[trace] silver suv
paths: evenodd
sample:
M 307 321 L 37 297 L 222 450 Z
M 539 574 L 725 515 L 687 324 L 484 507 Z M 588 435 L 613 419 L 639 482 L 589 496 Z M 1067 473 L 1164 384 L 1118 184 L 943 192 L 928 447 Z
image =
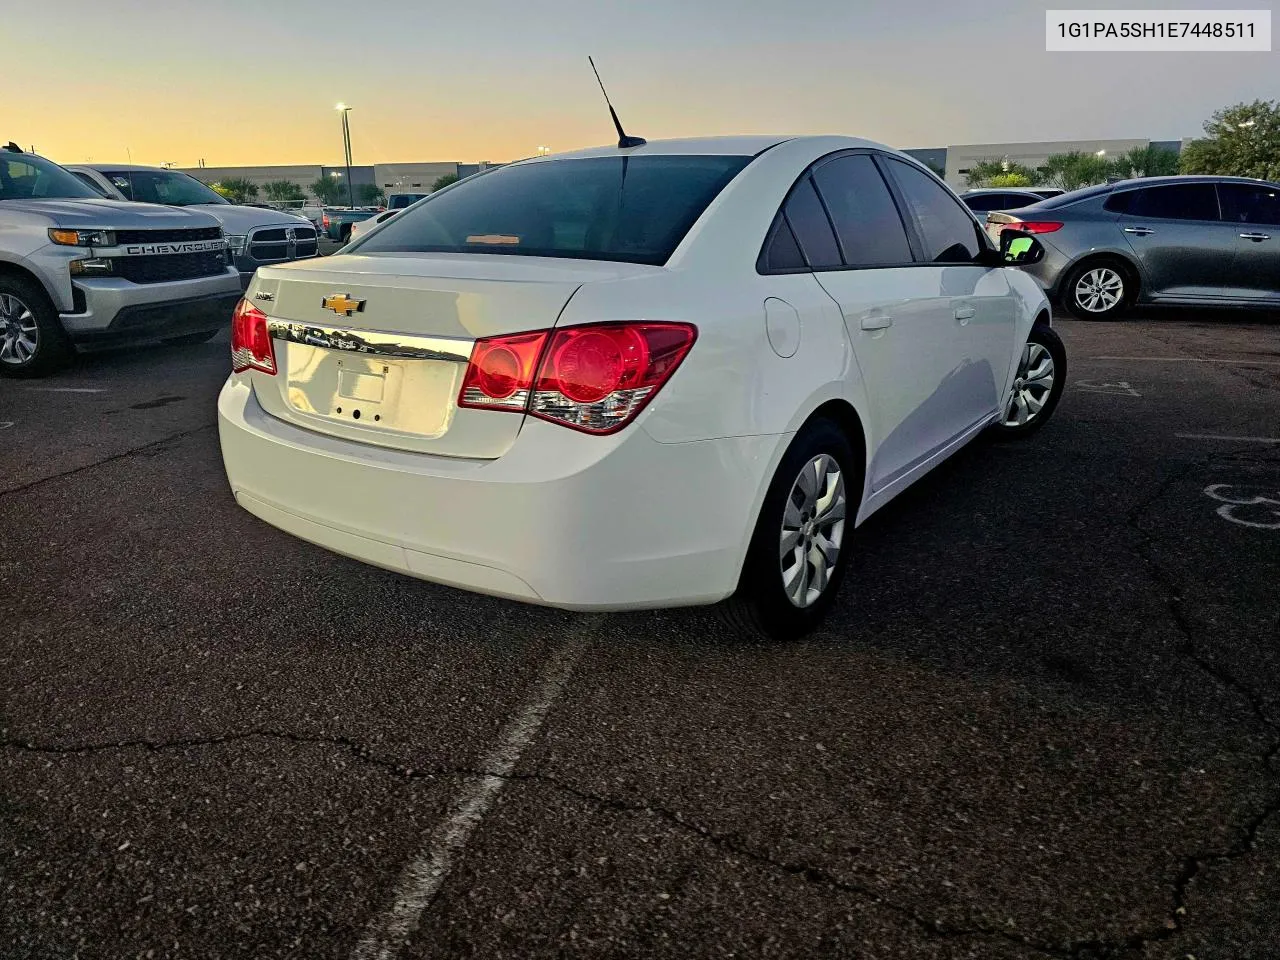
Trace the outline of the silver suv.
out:
M 1280 309 L 1280 184 L 1246 178 L 1179 176 L 1128 180 L 1080 190 L 1015 210 L 987 214 L 987 229 L 994 239 L 1007 227 L 1034 234 L 1046 249 L 1043 261 L 1027 269 L 1049 293 L 1081 319 L 1114 319 L 1137 303 L 1220 305 Z
M 318 254 L 316 226 L 305 217 L 267 208 L 230 203 L 199 180 L 179 171 L 161 168 L 123 164 L 67 165 L 69 170 L 102 196 L 114 199 L 154 203 L 203 211 L 217 219 L 223 228 L 244 289 L 259 266 L 313 257 Z
M 229 264 L 221 226 L 212 216 L 196 211 L 102 199 L 63 167 L 11 145 L 0 150 L 0 375 L 35 376 L 53 371 L 78 346 L 155 339 L 176 342 L 205 341 L 227 326 L 241 291 L 238 273 Z

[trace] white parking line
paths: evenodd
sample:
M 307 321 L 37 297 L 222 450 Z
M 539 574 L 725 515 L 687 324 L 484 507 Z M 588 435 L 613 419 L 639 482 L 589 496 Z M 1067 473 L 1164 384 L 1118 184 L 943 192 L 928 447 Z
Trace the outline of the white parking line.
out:
M 1 430 L 13 427 L 15 423 L 14 421 L 0 421 L 0 430 Z
M 105 388 L 86 388 L 64 387 L 28 387 L 27 391 L 58 393 L 74 393 L 93 394 L 106 392 Z
M 1157 362 L 1188 362 L 1213 363 L 1246 366 L 1280 366 L 1280 361 L 1264 360 L 1232 359 L 1188 357 L 1153 357 L 1131 356 L 1098 356 L 1085 359 L 1104 361 L 1134 361 Z
M 1176 433 L 1175 437 L 1183 439 L 1211 440 L 1229 442 L 1246 442 L 1270 444 L 1280 443 L 1280 438 L 1207 434 Z
M 439 825 L 421 851 L 407 863 L 395 888 L 390 905 L 372 920 L 352 954 L 353 960 L 389 960 L 396 956 L 416 929 L 423 914 L 449 874 L 455 860 L 505 784 L 506 779 L 540 729 L 544 719 L 561 694 L 593 630 L 604 617 L 585 617 L 550 656 L 543 668 L 533 693 L 503 730 L 493 751 L 480 765 L 485 774 L 465 784 L 454 799 L 449 816 Z

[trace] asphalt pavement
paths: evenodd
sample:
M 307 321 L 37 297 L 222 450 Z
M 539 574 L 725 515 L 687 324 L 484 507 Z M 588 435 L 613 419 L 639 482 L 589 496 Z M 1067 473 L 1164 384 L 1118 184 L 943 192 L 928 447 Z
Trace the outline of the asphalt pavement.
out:
M 854 566 L 827 627 L 801 643 L 763 644 L 732 635 L 702 610 L 583 616 L 479 597 L 364 566 L 278 533 L 235 506 L 220 468 L 213 400 L 228 370 L 227 341 L 89 355 L 53 379 L 0 385 L 0 958 L 699 957 L 1276 959 L 1280 944 L 1280 324 L 1255 316 L 1174 312 L 1116 324 L 1057 323 L 1071 356 L 1067 387 L 1055 421 L 1021 444 L 974 443 L 859 529 Z

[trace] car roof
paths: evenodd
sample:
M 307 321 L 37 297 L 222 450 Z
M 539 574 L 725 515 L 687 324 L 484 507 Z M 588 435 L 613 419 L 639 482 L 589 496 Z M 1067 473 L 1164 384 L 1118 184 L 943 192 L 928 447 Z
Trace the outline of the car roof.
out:
M 853 137 L 800 137 L 781 135 L 747 135 L 714 137 L 652 140 L 639 147 L 621 149 L 615 144 L 531 158 L 519 162 L 526 163 L 553 160 L 619 156 L 664 155 L 668 156 L 695 155 L 754 156 L 783 142 L 812 140 L 829 142 L 836 138 L 845 142 L 842 146 L 846 148 L 868 147 L 898 152 L 880 143 Z
M 976 188 L 965 191 L 964 196 L 999 193 L 1015 193 L 1034 194 L 1040 190 L 1059 189 L 1046 186 L 1044 187 L 1016 187 L 994 188 Z
M 142 171 L 167 172 L 167 168 L 145 165 L 137 165 L 124 163 L 118 164 L 87 163 L 67 165 L 77 167 L 91 169 L 99 172 L 110 171 Z
M 1275 185 L 1269 181 L 1257 178 L 1241 177 L 1221 175 L 1167 175 L 1151 177 L 1126 179 L 1117 181 L 1108 185 L 1115 189 L 1122 189 L 1139 186 L 1152 186 L 1182 183 L 1203 183 L 1232 182 Z

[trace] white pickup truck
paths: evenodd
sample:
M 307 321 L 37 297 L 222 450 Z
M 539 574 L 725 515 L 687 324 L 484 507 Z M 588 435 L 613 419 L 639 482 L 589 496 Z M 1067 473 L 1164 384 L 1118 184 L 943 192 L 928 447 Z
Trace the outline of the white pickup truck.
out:
M 62 167 L 42 157 L 23 152 L 12 143 L 0 149 L 0 376 L 36 376 L 52 372 L 78 347 L 157 339 L 172 342 L 202 342 L 228 326 L 242 289 L 239 272 L 231 265 L 221 225 L 208 214 L 165 206 L 105 200 Z

